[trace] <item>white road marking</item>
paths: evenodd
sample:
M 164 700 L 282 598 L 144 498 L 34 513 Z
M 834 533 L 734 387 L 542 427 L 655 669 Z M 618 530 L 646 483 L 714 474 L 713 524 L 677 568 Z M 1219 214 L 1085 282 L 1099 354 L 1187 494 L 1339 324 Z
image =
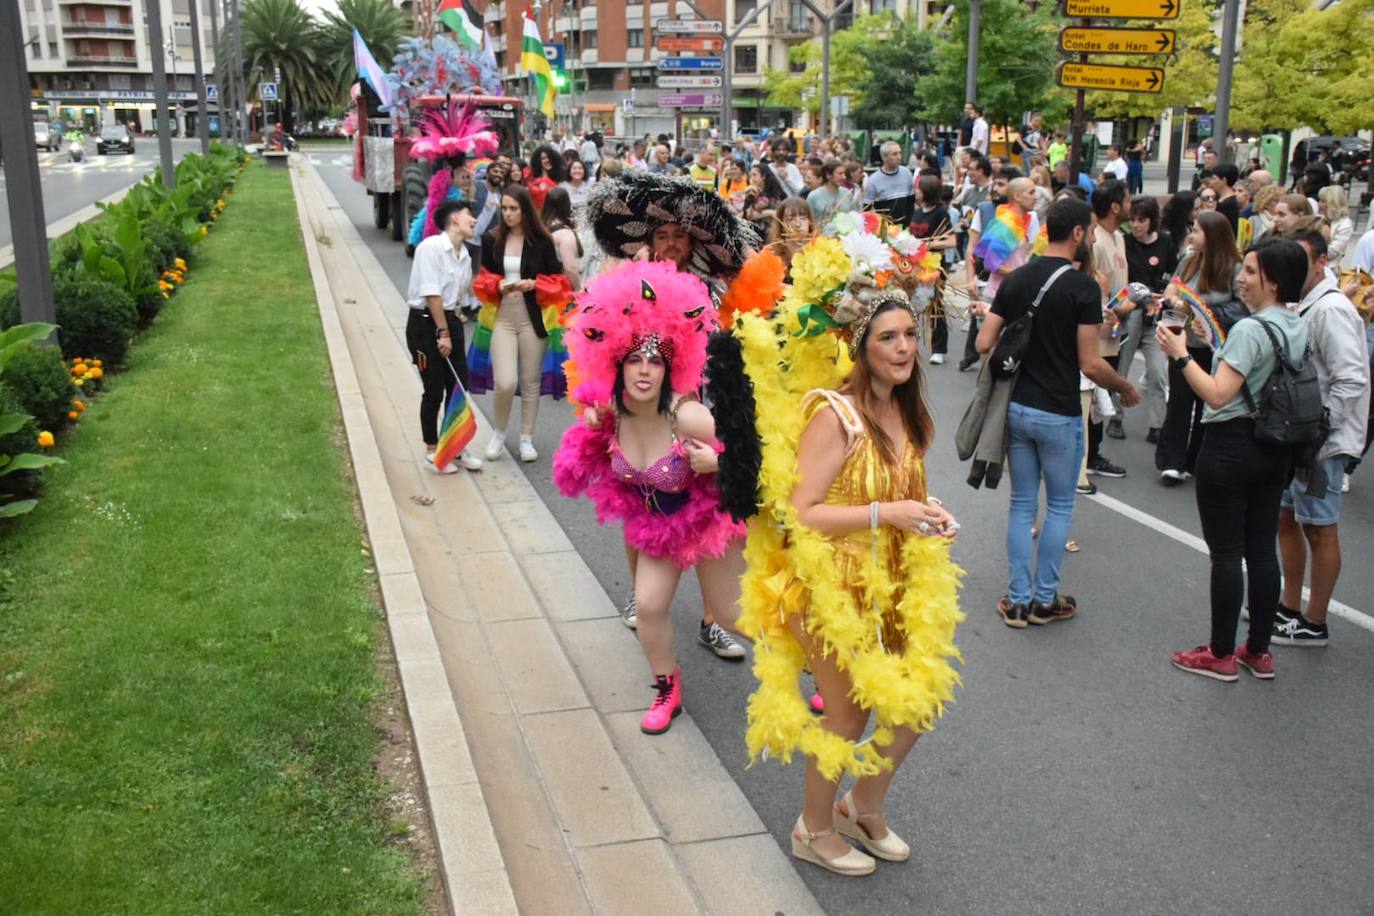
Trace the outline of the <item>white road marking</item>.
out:
M 1205 555 L 1209 552 L 1206 543 L 1202 538 L 1180 529 L 1124 502 L 1099 492 L 1085 498 L 1172 539 Z M 1374 633 L 1374 617 L 1333 599 L 1329 603 L 1329 613 Z M 1310 598 L 1310 590 L 1304 585 L 1302 592 L 1304 598 Z

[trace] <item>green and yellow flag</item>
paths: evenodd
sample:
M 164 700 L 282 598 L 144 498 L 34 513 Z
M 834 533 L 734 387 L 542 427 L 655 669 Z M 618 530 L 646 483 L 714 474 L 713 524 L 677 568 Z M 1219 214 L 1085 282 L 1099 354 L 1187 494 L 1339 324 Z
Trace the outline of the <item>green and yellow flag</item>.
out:
M 551 66 L 545 55 L 538 27 L 529 9 L 527 8 L 524 21 L 522 46 L 520 60 L 520 70 L 534 77 L 539 108 L 546 115 L 552 118 L 555 114 L 554 100 L 557 93 Z

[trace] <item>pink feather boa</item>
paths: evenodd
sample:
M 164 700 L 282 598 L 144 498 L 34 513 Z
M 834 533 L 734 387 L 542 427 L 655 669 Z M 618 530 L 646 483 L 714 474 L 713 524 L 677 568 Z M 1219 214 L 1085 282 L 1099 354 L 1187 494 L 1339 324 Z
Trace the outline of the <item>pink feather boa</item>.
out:
M 438 209 L 447 199 L 452 183 L 452 174 L 450 168 L 440 167 L 431 178 L 428 189 L 428 196 L 426 206 L 426 217 L 423 229 L 422 239 L 431 237 L 439 232 L 433 218 Z
M 553 481 L 564 497 L 575 498 L 585 493 L 595 506 L 598 522 L 603 525 L 621 522 L 626 543 L 650 556 L 668 558 L 681 569 L 689 569 L 704 559 L 722 557 L 732 543 L 745 535 L 746 527 L 720 510 L 718 497 L 712 475 L 695 475 L 689 490 L 690 498 L 686 505 L 675 513 L 665 515 L 649 510 L 639 490 L 617 481 L 610 473 L 613 422 L 608 418 L 594 430 L 579 422 L 568 428 L 553 459 Z

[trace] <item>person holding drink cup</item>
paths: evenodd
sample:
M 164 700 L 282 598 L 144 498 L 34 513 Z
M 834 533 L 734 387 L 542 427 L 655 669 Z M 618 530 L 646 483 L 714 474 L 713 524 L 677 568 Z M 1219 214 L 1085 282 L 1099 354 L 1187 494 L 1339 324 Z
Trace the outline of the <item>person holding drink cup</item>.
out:
M 1144 196 L 1131 199 L 1129 224 L 1130 232 L 1125 238 L 1125 249 L 1128 267 L 1128 279 L 1131 284 L 1142 284 L 1153 293 L 1153 301 L 1145 307 L 1139 345 L 1146 364 L 1146 384 L 1142 393 L 1148 425 L 1147 442 L 1157 444 L 1164 419 L 1167 395 L 1167 361 L 1155 342 L 1153 328 L 1162 307 L 1162 296 L 1178 263 L 1177 242 L 1162 226 L 1162 216 L 1159 204 L 1154 197 Z

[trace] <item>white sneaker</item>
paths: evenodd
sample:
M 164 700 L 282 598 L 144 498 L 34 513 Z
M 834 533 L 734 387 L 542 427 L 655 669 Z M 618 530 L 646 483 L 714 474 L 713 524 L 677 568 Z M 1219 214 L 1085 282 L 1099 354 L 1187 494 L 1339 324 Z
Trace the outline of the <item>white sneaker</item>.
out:
M 529 463 L 538 460 L 538 453 L 534 447 L 530 436 L 522 435 L 519 441 L 519 456 L 522 462 Z
M 434 473 L 444 475 L 456 473 L 459 469 L 454 463 L 450 462 L 442 468 L 436 466 L 434 462 L 434 453 L 431 452 L 426 454 L 424 464 L 428 470 Z
M 1350 476 L 1347 474 L 1343 476 L 1340 492 L 1345 495 L 1350 492 Z
M 945 361 L 945 355 L 937 353 L 930 356 L 929 363 L 932 365 L 942 365 Z
M 496 432 L 493 436 L 484 452 L 485 459 L 489 461 L 494 461 L 500 459 L 505 451 L 505 437 L 503 432 Z
M 460 453 L 459 460 L 462 466 L 468 470 L 474 472 L 478 472 L 482 470 L 483 464 L 483 460 L 472 454 L 466 448 Z
M 1181 482 L 1187 479 L 1187 472 L 1176 469 L 1168 468 L 1160 471 L 1160 476 L 1161 480 L 1176 482 Z

